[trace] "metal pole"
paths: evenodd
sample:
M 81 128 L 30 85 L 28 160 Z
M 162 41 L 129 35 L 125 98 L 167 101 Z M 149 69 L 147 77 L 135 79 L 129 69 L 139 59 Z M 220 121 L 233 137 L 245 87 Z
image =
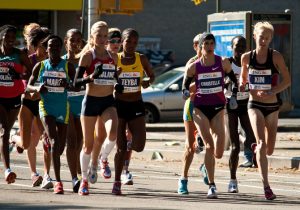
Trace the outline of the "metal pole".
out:
M 58 16 L 57 18 L 58 14 L 57 16 L 57 10 L 55 10 L 53 14 L 54 14 L 53 17 L 54 21 L 52 22 L 54 22 L 54 26 L 53 30 L 54 34 L 58 34 L 58 20 L 57 22 Z
M 220 11 L 220 0 L 216 0 L 216 12 L 219 13 Z
M 93 24 L 99 20 L 99 16 L 98 12 L 99 6 L 98 0 L 88 0 L 88 33 L 87 31 L 88 35 L 88 39 L 89 37 L 91 28 Z
M 83 37 L 87 38 L 85 37 L 86 29 L 86 17 L 85 13 L 86 15 L 85 9 L 86 11 L 86 4 L 85 2 L 87 1 L 83 0 L 82 1 L 82 5 L 81 20 L 81 32 L 83 36 Z

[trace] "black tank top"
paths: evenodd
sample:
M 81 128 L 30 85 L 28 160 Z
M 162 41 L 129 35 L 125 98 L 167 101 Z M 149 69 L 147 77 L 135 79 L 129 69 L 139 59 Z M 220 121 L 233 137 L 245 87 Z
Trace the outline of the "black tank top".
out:
M 256 59 L 256 51 L 251 51 L 250 55 L 250 59 L 249 68 L 257 69 L 258 70 L 271 69 L 272 75 L 277 73 L 278 75 L 279 71 L 276 68 L 274 64 L 273 63 L 273 49 L 271 48 L 269 48 L 268 51 L 267 59 L 265 63 L 263 64 L 259 64 Z
M 273 86 L 277 85 L 278 81 L 278 76 L 279 72 L 273 63 L 273 58 L 272 60 L 273 53 L 273 49 L 269 48 L 266 62 L 262 64 L 258 63 L 256 59 L 256 51 L 251 51 L 250 55 L 249 70 L 249 79 L 250 89 L 263 90 L 267 90 L 271 89 L 271 86 Z
M 260 70 L 266 70 L 270 69 L 271 71 L 271 86 L 275 86 L 278 84 L 279 80 L 279 72 L 277 68 L 275 66 L 273 62 L 273 49 L 271 48 L 269 48 L 266 62 L 263 64 L 259 64 L 256 59 L 256 51 L 251 51 L 250 56 L 249 69 Z M 277 97 L 279 105 L 283 104 L 282 103 L 282 100 L 280 99 L 280 95 L 278 92 Z M 251 81 L 250 82 L 251 84 Z

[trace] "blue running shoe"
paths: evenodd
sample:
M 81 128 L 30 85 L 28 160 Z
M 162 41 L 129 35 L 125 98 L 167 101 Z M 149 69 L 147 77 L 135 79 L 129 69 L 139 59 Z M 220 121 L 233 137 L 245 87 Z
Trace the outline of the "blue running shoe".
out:
M 180 178 L 178 181 L 178 194 L 184 195 L 189 194 L 187 187 L 188 180 L 184 180 Z
M 91 164 L 91 165 L 88 171 L 88 179 L 91 184 L 95 184 L 97 181 L 98 176 L 97 171 L 97 165 L 96 167 Z
M 203 182 L 207 185 L 209 185 L 209 182 L 207 172 L 205 165 L 206 164 L 201 164 L 200 168 L 199 169 L 202 174 L 203 178 Z

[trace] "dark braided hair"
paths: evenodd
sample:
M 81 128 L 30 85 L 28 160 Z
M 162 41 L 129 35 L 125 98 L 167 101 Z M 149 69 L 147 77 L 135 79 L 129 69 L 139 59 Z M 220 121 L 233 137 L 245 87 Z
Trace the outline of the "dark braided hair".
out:
M 130 36 L 134 36 L 138 38 L 139 38 L 139 34 L 138 33 L 135 29 L 131 28 L 129 28 L 125 29 L 122 33 L 122 37 L 123 41 L 124 39 L 129 37 Z
M 17 28 L 15 26 L 11 25 L 4 25 L 0 27 L 0 43 L 2 42 L 3 38 L 4 35 L 8 32 L 12 32 L 16 34 L 17 32 Z

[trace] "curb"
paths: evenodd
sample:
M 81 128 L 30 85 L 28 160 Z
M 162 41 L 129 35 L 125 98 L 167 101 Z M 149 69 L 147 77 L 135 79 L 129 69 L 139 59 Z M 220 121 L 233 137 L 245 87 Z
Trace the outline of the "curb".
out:
M 146 124 L 146 131 L 149 132 L 183 132 L 185 131 L 183 123 L 182 122 L 182 126 L 174 125 L 170 125 L 166 126 L 162 124 Z M 277 129 L 277 132 L 300 132 L 300 124 L 299 126 L 295 125 L 279 125 Z
M 281 168 L 289 168 L 300 169 L 300 157 L 294 157 L 274 156 L 268 156 L 268 164 L 269 168 L 274 168 L 272 169 Z M 175 156 L 177 160 L 181 160 L 182 156 L 183 150 L 181 151 L 177 150 L 176 153 L 174 150 L 170 150 L 166 151 L 167 150 L 162 150 L 155 148 L 157 149 L 145 149 L 144 154 L 142 154 L 147 156 L 146 159 L 153 160 L 157 158 L 153 158 L 154 154 L 160 154 L 160 160 L 166 159 L 167 160 L 174 159 Z M 216 163 L 228 164 L 229 163 L 230 151 L 224 151 L 223 157 L 220 159 L 216 159 Z M 239 155 L 239 163 L 241 163 L 245 161 L 245 159 L 242 151 Z M 200 159 L 204 161 L 205 152 L 200 152 L 202 153 L 198 154 Z

